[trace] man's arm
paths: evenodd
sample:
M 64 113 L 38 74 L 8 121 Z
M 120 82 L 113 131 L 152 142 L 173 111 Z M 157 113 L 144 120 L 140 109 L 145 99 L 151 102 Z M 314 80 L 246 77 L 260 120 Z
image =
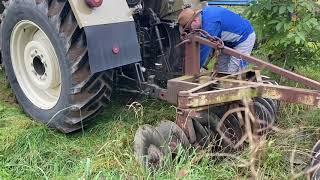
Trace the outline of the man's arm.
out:
M 211 36 L 219 37 L 221 34 L 221 23 L 219 22 L 212 22 L 214 23 L 203 24 L 203 30 L 208 32 Z M 200 66 L 202 67 L 206 62 L 212 50 L 212 48 L 204 45 L 201 45 L 200 50 Z

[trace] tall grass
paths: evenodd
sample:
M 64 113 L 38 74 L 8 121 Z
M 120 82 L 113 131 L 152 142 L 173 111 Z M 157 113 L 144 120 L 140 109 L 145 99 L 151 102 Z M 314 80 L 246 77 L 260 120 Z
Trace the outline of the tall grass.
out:
M 163 119 L 174 120 L 175 116 L 175 108 L 165 103 L 150 99 L 136 99 L 143 107 L 135 111 L 127 106 L 129 98 L 114 99 L 112 107 L 107 108 L 104 114 L 100 115 L 95 123 L 83 130 L 69 135 L 65 135 L 50 129 L 41 124 L 34 122 L 26 116 L 15 102 L 10 89 L 6 87 L 3 73 L 0 73 L 0 179 L 106 179 L 223 179 L 247 179 L 251 177 L 250 169 L 243 163 L 249 160 L 249 151 L 245 150 L 224 158 L 216 158 L 217 154 L 213 154 L 205 151 L 193 151 L 189 153 L 182 151 L 174 161 L 168 161 L 162 170 L 154 172 L 143 169 L 134 158 L 132 146 L 133 137 L 138 126 L 146 123 L 154 125 Z M 310 150 L 313 145 L 320 137 L 319 133 L 320 121 L 320 111 L 309 107 L 283 104 L 277 124 L 281 130 L 270 135 L 259 150 L 260 153 L 256 160 L 259 179 L 289 179 L 294 174 L 308 167 Z M 310 71 L 318 76 L 317 71 Z

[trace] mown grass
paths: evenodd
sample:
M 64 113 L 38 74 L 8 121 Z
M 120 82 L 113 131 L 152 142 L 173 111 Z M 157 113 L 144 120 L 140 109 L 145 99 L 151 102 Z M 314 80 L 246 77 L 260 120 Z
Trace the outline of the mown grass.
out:
M 98 117 L 96 123 L 79 132 L 67 135 L 49 129 L 44 125 L 33 121 L 25 115 L 16 103 L 10 91 L 5 82 L 3 72 L 0 72 L 0 179 L 120 179 L 238 179 L 246 179 L 251 176 L 249 167 L 241 167 L 243 161 L 247 161 L 249 157 L 247 149 L 223 160 L 211 157 L 215 154 L 199 152 L 188 153 L 181 153 L 178 159 L 172 162 L 168 162 L 164 168 L 156 172 L 151 172 L 143 169 L 135 160 L 132 147 L 133 138 L 138 126 L 146 123 L 153 124 L 164 119 L 175 120 L 175 108 L 165 103 L 156 100 L 140 98 L 134 99 L 144 107 L 139 112 L 135 112 L 126 105 L 133 100 L 126 97 L 113 99 L 112 107 L 107 108 L 103 114 Z M 289 179 L 293 171 L 297 172 L 302 170 L 308 166 L 310 149 L 320 137 L 319 133 L 320 121 L 320 111 L 313 108 L 295 105 L 283 105 L 277 125 L 282 130 L 269 136 L 264 146 L 260 149 L 261 153 L 257 159 L 259 178 L 264 179 Z M 318 71 L 311 71 L 315 77 L 319 77 Z M 292 150 L 296 152 L 292 159 Z

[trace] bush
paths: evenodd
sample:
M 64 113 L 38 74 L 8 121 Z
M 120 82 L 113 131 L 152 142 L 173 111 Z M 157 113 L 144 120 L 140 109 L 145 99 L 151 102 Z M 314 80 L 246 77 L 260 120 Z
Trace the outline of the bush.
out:
M 320 68 L 320 5 L 311 0 L 280 0 L 276 1 L 270 0 L 259 0 L 248 8 L 244 13 L 250 20 L 254 26 L 259 42 L 258 41 L 259 47 L 258 53 L 268 57 L 270 61 L 276 60 L 277 63 L 283 63 L 284 61 L 291 65 L 300 66 L 308 64 L 316 65 L 319 70 Z

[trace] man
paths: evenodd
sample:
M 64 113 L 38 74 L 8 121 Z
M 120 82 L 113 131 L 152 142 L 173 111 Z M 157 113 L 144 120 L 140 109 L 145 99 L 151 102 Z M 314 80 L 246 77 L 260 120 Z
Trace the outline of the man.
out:
M 254 30 L 249 21 L 243 18 L 239 15 L 231 11 L 221 7 L 207 6 L 200 10 L 194 10 L 190 8 L 186 8 L 179 14 L 178 21 L 181 30 L 190 29 L 188 30 L 201 29 L 208 32 L 212 36 L 221 38 L 225 45 L 247 55 L 251 54 L 255 42 L 256 36 Z M 248 64 L 243 60 L 228 56 L 229 55 L 220 54 L 218 58 L 218 71 L 226 73 L 235 73 L 243 69 L 247 68 Z M 200 50 L 200 63 L 201 67 L 204 67 L 209 56 L 213 49 L 205 45 L 201 45 Z

